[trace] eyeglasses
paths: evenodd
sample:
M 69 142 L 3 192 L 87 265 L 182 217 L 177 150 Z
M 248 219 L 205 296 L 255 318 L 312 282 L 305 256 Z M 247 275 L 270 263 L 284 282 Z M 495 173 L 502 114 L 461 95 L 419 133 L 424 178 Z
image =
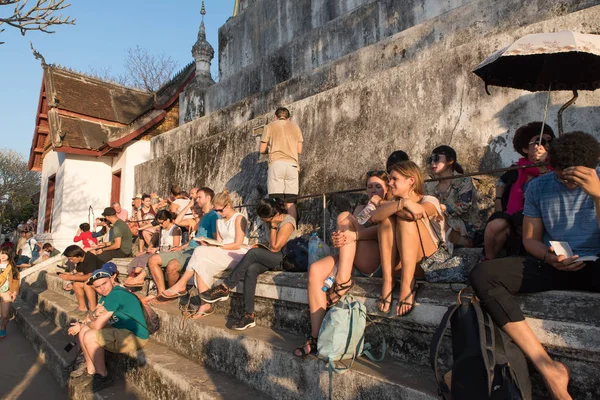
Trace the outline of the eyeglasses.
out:
M 529 142 L 528 145 L 536 145 L 540 144 L 543 146 L 545 146 L 551 143 L 552 139 L 548 139 L 542 138 L 540 142 L 539 139 Z
M 157 220 L 157 222 L 161 225 L 165 222 L 168 220 L 164 220 L 160 221 L 162 220 Z
M 438 163 L 443 160 L 440 158 L 442 157 L 446 158 L 444 154 L 432 154 L 429 158 L 428 156 L 427 163 L 429 164 L 434 163 Z

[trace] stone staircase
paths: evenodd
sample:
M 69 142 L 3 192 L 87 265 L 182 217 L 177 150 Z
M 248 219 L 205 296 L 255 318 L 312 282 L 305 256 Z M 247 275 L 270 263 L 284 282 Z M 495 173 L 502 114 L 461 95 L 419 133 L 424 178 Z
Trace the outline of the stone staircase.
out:
M 153 336 L 137 361 L 118 356 L 109 358 L 110 367 L 125 378 L 100 398 L 105 398 L 128 391 L 138 398 L 164 399 L 177 398 L 237 398 L 318 399 L 327 397 L 329 378 L 323 362 L 312 356 L 300 360 L 292 354 L 294 348 L 301 344 L 309 330 L 305 275 L 270 271 L 260 276 L 256 293 L 257 328 L 239 332 L 226 328 L 241 314 L 241 286 L 237 288 L 229 301 L 217 305 L 215 314 L 199 321 L 183 320 L 176 302 L 155 308 L 161 320 L 161 330 Z M 382 333 L 389 345 L 385 362 L 373 363 L 360 358 L 348 373 L 333 376 L 334 399 L 437 399 L 437 390 L 428 361 L 429 341 L 447 307 L 456 301 L 458 286 L 423 284 L 419 291 L 417 309 L 406 318 L 391 318 L 377 313 L 375 301 L 379 295 L 380 280 L 359 278 L 352 294 L 366 303 L 370 317 L 377 323 L 368 325 L 366 334 L 377 354 Z M 595 294 L 572 292 L 550 292 L 520 297 L 520 302 L 535 332 L 552 355 L 569 366 L 573 377 L 570 389 L 574 399 L 591 399 L 600 397 L 600 378 L 596 373 L 600 360 L 600 312 L 597 307 L 599 296 Z M 76 304 L 72 295 L 62 290 L 62 284 L 52 270 L 40 272 L 25 279 L 19 302 L 15 304 L 17 320 L 38 351 L 46 358 L 59 382 L 67 384 L 68 372 L 75 355 L 61 350 L 69 339 L 64 332 L 76 315 L 71 311 Z M 539 376 L 533 373 L 534 398 L 548 398 Z M 450 357 L 450 342 L 446 339 L 440 356 L 444 365 Z M 71 395 L 75 398 L 84 398 L 72 388 Z M 181 304 L 185 304 L 188 298 L 181 298 Z M 120 260 L 121 269 L 127 260 Z

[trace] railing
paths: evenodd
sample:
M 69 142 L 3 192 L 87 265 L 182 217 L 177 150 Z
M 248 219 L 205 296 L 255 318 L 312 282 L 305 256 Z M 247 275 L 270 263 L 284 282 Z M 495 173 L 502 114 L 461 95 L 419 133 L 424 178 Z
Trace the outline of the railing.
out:
M 327 192 L 320 194 L 313 194 L 293 197 L 285 199 L 298 201 L 299 200 L 312 199 L 321 197 L 323 201 L 322 203 L 323 219 L 323 236 L 322 238 L 325 242 L 327 233 L 326 228 L 327 223 L 326 219 L 327 211 L 326 207 L 327 201 L 327 196 L 339 195 L 340 194 L 355 193 L 367 190 L 363 187 L 363 188 L 350 189 L 338 191 Z M 522 169 L 547 165 L 547 163 L 539 163 L 520 166 L 514 166 L 486 171 L 480 171 L 471 173 L 459 174 L 448 177 L 426 179 L 425 182 L 433 182 L 442 180 L 457 179 L 481 175 L 493 175 L 505 172 Z M 256 204 L 243 204 L 238 206 L 233 206 L 233 208 L 237 208 L 239 209 L 259 206 Z

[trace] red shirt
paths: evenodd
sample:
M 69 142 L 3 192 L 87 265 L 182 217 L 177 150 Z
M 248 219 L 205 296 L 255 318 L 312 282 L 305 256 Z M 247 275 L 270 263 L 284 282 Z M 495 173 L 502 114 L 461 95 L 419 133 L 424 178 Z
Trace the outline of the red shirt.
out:
M 92 232 L 88 231 L 89 232 L 83 232 L 82 231 L 80 235 L 74 237 L 74 242 L 82 241 L 84 248 L 86 248 L 91 247 L 92 243 L 97 245 L 97 239 L 92 237 Z

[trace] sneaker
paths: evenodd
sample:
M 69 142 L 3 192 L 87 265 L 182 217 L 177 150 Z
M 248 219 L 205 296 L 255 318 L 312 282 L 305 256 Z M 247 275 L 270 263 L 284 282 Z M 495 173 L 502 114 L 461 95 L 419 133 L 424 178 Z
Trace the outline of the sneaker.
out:
M 232 325 L 232 329 L 240 331 L 244 330 L 248 328 L 252 328 L 256 326 L 255 320 L 254 318 L 254 314 L 249 314 L 245 313 L 243 317 L 234 324 Z
M 5 338 L 6 336 L 6 330 L 0 330 L 0 338 Z
M 85 388 L 88 389 L 92 392 L 96 392 L 110 386 L 113 382 L 113 376 L 109 374 L 105 376 L 95 373 L 92 378 L 90 382 Z
M 229 289 L 225 285 L 221 284 L 222 285 L 217 286 L 202 293 L 200 293 L 200 297 L 204 302 L 212 304 L 218 301 L 226 301 L 229 297 Z

